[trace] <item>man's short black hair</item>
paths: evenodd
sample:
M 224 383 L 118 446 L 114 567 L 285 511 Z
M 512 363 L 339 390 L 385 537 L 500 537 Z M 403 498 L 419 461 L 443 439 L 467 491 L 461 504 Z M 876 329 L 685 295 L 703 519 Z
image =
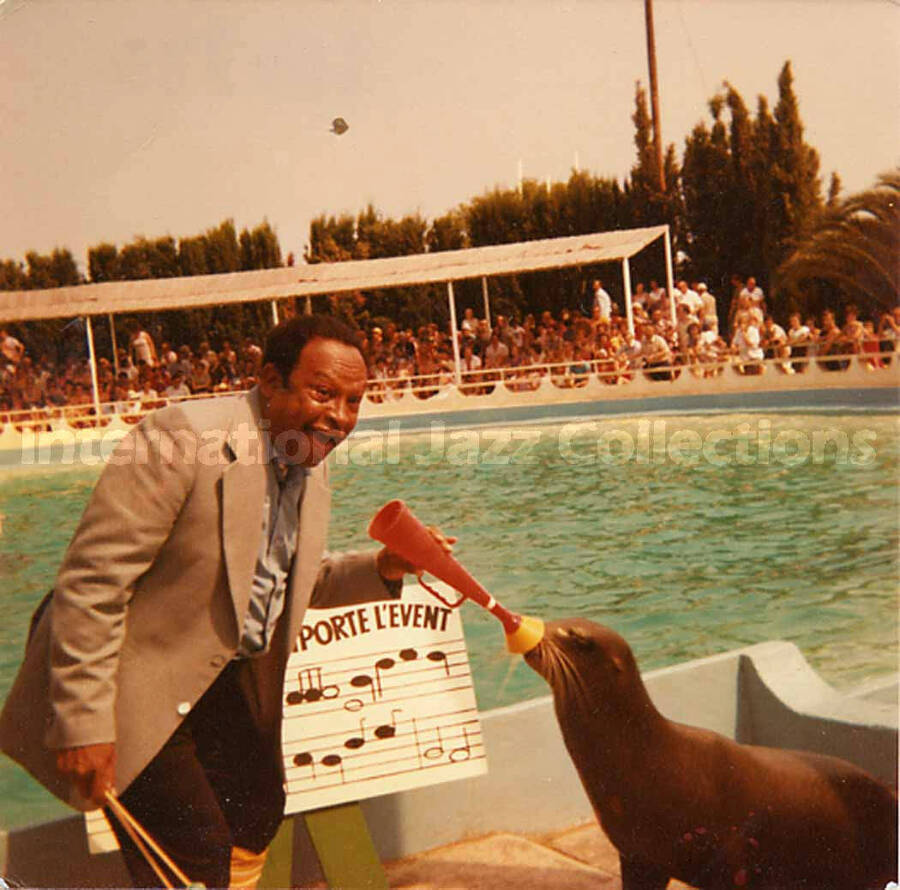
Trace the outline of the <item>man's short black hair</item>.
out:
M 316 338 L 335 340 L 357 349 L 363 356 L 359 333 L 339 319 L 326 315 L 301 315 L 292 318 L 274 327 L 268 334 L 263 355 L 262 364 L 272 363 L 281 375 L 282 383 L 286 385 L 303 349 L 307 343 Z

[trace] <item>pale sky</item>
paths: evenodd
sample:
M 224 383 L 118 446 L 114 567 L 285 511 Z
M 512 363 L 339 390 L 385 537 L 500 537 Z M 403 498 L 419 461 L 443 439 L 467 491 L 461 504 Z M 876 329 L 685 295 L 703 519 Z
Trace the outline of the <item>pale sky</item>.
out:
M 369 202 L 388 216 L 419 212 L 430 219 L 496 185 L 514 187 L 520 158 L 526 177 L 565 181 L 577 157 L 582 170 L 624 178 L 634 160 L 632 113 L 635 80 L 648 81 L 641 0 L 495 0 L 369 0 L 290 0 L 0 0 L 0 258 L 23 258 L 26 250 L 69 246 L 84 271 L 86 247 L 106 239 L 122 244 L 137 236 L 194 235 L 230 216 L 240 229 L 269 218 L 286 252 L 302 253 L 311 217 L 321 213 L 359 212 Z M 824 187 L 835 169 L 849 191 L 865 188 L 900 157 L 900 7 L 885 0 L 656 0 L 655 13 L 664 141 L 680 149 L 695 123 L 708 117 L 706 102 L 726 78 L 754 109 L 760 91 L 774 104 L 780 66 L 790 58 L 808 139 L 820 152 Z M 328 131 L 333 117 L 344 116 L 351 128 L 339 138 Z

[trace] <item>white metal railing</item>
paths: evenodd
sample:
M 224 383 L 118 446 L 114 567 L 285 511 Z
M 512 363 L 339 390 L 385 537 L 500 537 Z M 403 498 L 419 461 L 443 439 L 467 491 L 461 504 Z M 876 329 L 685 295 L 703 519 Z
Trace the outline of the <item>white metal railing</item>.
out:
M 500 384 L 510 391 L 525 391 L 537 389 L 543 378 L 548 378 L 552 384 L 562 389 L 583 387 L 593 378 L 608 385 L 625 385 L 641 377 L 656 382 L 672 381 L 686 372 L 699 379 L 713 379 L 721 375 L 728 365 L 746 377 L 760 376 L 770 371 L 786 375 L 795 374 L 802 375 L 813 362 L 822 370 L 838 373 L 849 370 L 855 358 L 860 366 L 876 370 L 886 370 L 895 356 L 894 352 L 851 353 L 822 356 L 810 355 L 745 361 L 736 356 L 728 355 L 690 363 L 672 363 L 650 366 L 622 362 L 616 359 L 575 359 L 563 362 L 533 364 L 523 366 L 462 370 L 458 392 L 471 397 L 489 394 Z M 452 370 L 444 369 L 431 374 L 369 379 L 366 398 L 375 403 L 385 403 L 409 394 L 424 400 L 434 396 L 454 382 Z
M 802 388 L 803 375 L 811 365 L 837 377 L 857 367 L 877 373 L 889 370 L 900 353 L 880 352 L 876 353 L 848 353 L 823 356 L 812 355 L 745 361 L 731 355 L 689 364 L 673 363 L 650 367 L 628 364 L 615 359 L 589 359 L 462 371 L 460 386 L 456 387 L 452 370 L 444 369 L 433 373 L 369 379 L 365 398 L 373 404 L 386 404 L 410 395 L 425 402 L 452 388 L 473 401 L 490 394 L 499 386 L 511 392 L 525 392 L 537 390 L 545 379 L 561 390 L 577 389 L 586 386 L 592 379 L 609 386 L 625 387 L 641 379 L 664 385 L 688 374 L 698 382 L 708 380 L 711 388 L 729 366 L 748 379 L 774 374 L 781 376 L 795 375 L 798 389 Z M 0 432 L 9 428 L 22 432 L 29 429 L 38 432 L 67 427 L 77 429 L 104 428 L 117 419 L 128 425 L 135 424 L 150 411 L 173 403 L 235 395 L 242 390 L 225 390 L 216 392 L 174 397 L 163 396 L 144 401 L 138 399 L 100 403 L 100 416 L 96 415 L 93 403 L 0 412 Z

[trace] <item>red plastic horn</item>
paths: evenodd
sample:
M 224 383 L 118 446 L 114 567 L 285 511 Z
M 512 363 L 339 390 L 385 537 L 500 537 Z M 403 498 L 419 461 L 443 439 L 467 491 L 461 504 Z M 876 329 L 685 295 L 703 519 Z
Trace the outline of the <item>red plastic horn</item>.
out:
M 510 651 L 528 652 L 543 637 L 543 625 L 540 620 L 512 613 L 495 600 L 493 596 L 469 574 L 457 560 L 444 551 L 421 521 L 417 519 L 402 500 L 394 500 L 383 506 L 369 524 L 368 534 L 412 564 L 423 569 L 451 586 L 493 614 L 503 625 Z

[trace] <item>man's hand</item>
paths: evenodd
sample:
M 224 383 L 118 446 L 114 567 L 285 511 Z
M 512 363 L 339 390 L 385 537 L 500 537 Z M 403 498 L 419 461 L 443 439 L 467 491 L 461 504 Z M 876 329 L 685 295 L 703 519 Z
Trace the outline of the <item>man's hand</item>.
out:
M 114 788 L 116 752 L 114 743 L 100 743 L 96 744 L 59 750 L 57 754 L 57 770 L 71 780 L 82 797 L 100 807 L 106 806 L 105 792 Z
M 406 573 L 421 574 L 424 569 L 420 566 L 416 566 L 405 560 L 399 555 L 385 547 L 378 553 L 376 560 L 377 569 L 382 578 L 388 581 L 394 581 L 401 580 Z M 428 525 L 427 529 L 435 540 L 447 554 L 452 554 L 453 546 L 457 541 L 457 537 L 444 536 L 438 528 Z

